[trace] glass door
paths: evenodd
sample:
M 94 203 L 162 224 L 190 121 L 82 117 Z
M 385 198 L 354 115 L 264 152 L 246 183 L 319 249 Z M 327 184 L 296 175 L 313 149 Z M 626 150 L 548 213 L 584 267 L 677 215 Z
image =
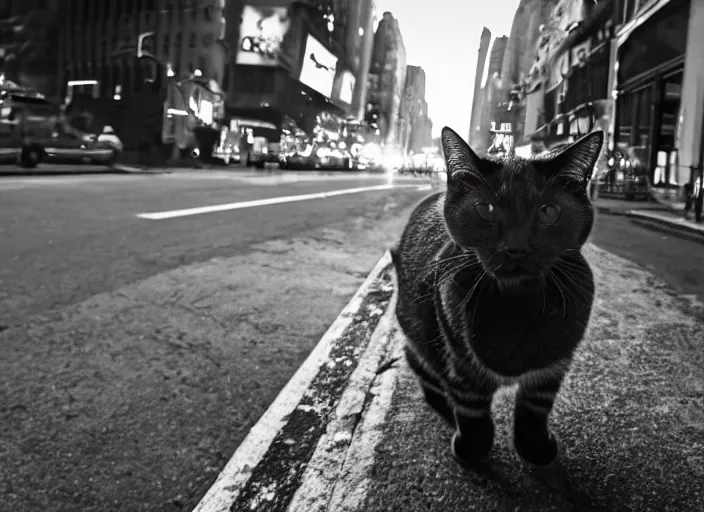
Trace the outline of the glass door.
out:
M 678 183 L 676 168 L 677 162 L 677 155 L 675 141 L 676 128 L 680 109 L 683 75 L 683 71 L 679 70 L 662 78 L 659 117 L 655 132 L 654 149 L 652 162 L 654 166 L 651 178 L 653 186 L 665 190 L 672 189 L 676 191 L 681 184 Z

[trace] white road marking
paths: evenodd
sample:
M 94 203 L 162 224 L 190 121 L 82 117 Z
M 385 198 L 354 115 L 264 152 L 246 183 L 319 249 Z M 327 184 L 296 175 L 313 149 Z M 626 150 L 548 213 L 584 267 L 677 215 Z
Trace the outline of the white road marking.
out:
M 418 188 L 418 185 L 399 185 L 388 184 L 384 185 L 346 189 L 327 192 L 278 197 L 233 203 L 224 204 L 169 211 L 137 214 L 137 217 L 152 220 L 161 220 L 210 213 L 270 205 L 311 200 L 374 191 L 388 190 L 394 188 Z
M 285 424 L 287 418 L 297 406 L 322 365 L 326 362 L 333 344 L 352 323 L 372 285 L 391 261 L 388 250 L 380 259 L 347 305 L 339 315 L 304 362 L 260 419 L 252 428 L 193 512 L 227 512 L 251 476 L 252 470 L 262 459 L 277 434 Z

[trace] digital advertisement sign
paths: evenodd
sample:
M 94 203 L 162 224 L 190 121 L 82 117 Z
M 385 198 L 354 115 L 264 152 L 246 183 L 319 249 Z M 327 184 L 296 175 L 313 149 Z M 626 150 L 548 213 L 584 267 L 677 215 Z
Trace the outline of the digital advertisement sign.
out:
M 347 70 L 343 70 L 339 76 L 339 89 L 335 89 L 339 91 L 336 96 L 339 100 L 347 104 L 352 104 L 356 80 L 354 74 Z
M 240 29 L 240 38 L 237 55 L 237 64 L 275 66 L 279 65 L 283 42 L 291 27 L 291 21 L 286 7 L 265 7 L 245 5 L 242 12 L 242 19 Z
M 304 84 L 329 98 L 331 97 L 335 80 L 338 59 L 317 40 L 308 34 L 306 42 L 306 45 L 300 77 L 300 81 Z

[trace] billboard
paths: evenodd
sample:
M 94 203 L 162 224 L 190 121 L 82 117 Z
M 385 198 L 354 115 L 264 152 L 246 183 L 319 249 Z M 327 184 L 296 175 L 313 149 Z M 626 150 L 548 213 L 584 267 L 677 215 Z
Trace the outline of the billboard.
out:
M 335 97 L 345 104 L 351 105 L 353 101 L 353 98 L 356 81 L 354 74 L 348 70 L 342 70 L 341 72 L 336 80 L 335 91 Z
M 291 27 L 291 20 L 286 7 L 265 7 L 245 5 L 242 12 L 239 43 L 236 64 L 274 66 L 279 65 L 280 57 L 284 40 Z
M 306 45 L 300 77 L 300 81 L 304 84 L 329 98 L 332 94 L 338 60 L 330 51 L 317 40 L 310 35 L 307 35 Z

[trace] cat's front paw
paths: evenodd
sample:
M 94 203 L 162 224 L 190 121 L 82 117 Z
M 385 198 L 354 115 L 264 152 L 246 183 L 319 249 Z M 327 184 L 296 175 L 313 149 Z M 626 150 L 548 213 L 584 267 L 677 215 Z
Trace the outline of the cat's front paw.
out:
M 517 435 L 514 440 L 514 447 L 519 457 L 525 462 L 533 466 L 546 468 L 558 463 L 560 449 L 558 440 L 552 433 L 548 432 L 546 434 L 534 436 Z
M 471 435 L 467 434 L 463 434 L 458 431 L 454 433 L 451 444 L 452 454 L 456 461 L 465 467 L 469 467 L 476 462 L 488 455 L 493 445 L 494 435 L 493 424 L 489 424 L 491 428 L 484 428 L 475 432 Z

